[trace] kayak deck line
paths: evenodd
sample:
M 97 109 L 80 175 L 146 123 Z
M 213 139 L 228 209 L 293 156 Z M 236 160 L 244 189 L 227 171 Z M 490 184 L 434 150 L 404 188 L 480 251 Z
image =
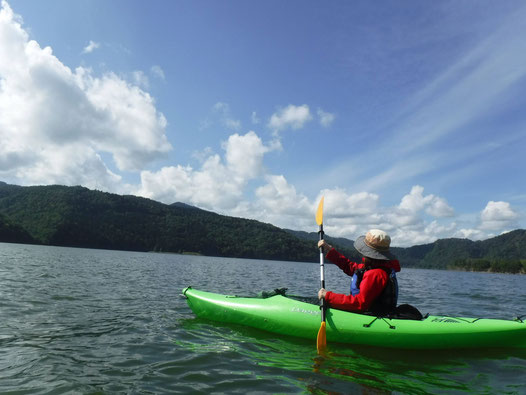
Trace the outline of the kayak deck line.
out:
M 418 349 L 489 348 L 526 348 L 526 323 L 519 319 L 509 320 L 463 317 L 435 316 L 429 315 L 420 320 L 414 320 L 372 316 L 328 308 L 326 314 L 326 332 L 327 340 L 338 343 L 346 343 L 395 348 Z M 319 306 L 301 301 L 279 294 L 265 298 L 225 295 L 202 291 L 188 287 L 182 290 L 189 306 L 196 316 L 220 322 L 239 324 L 252 327 L 279 334 L 310 339 L 316 339 L 319 326 L 320 313 Z

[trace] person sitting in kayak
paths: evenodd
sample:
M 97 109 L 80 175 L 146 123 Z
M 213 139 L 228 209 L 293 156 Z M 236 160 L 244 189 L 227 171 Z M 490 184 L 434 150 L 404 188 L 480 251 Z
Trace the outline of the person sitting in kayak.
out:
M 360 236 L 354 243 L 354 247 L 362 256 L 362 263 L 353 262 L 340 253 L 324 240 L 319 240 L 318 247 L 322 248 L 328 260 L 335 264 L 348 275 L 352 277 L 350 295 L 335 293 L 321 288 L 318 293 L 318 299 L 324 298 L 330 307 L 338 309 L 356 312 L 369 313 L 376 315 L 387 315 L 397 307 L 398 287 L 395 273 L 401 270 L 399 262 L 389 250 L 391 240 L 389 235 L 384 231 L 376 229 L 370 229 L 365 236 Z

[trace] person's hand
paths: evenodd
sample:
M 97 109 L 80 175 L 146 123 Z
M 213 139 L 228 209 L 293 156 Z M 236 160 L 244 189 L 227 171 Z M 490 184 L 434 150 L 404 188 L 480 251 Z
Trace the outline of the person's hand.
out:
M 327 291 L 323 288 L 321 288 L 318 293 L 318 297 L 320 301 L 323 298 L 325 298 Z
M 325 240 L 320 240 L 318 243 L 318 248 L 322 248 L 322 250 L 325 254 L 333 248 L 332 245 L 328 244 Z

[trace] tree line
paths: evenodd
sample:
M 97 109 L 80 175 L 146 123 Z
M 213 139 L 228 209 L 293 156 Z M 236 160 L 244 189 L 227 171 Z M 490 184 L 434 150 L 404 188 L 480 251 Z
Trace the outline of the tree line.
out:
M 253 220 L 221 215 L 181 203 L 168 205 L 148 199 L 134 196 L 125 196 L 92 190 L 82 187 L 69 187 L 56 185 L 23 187 L 0 182 L 0 241 L 63 246 L 122 250 L 185 253 L 213 256 L 310 262 L 318 262 L 319 256 L 316 246 L 318 236 L 316 232 L 304 232 L 282 229 L 272 225 Z M 455 238 L 438 240 L 432 243 L 405 248 L 393 247 L 393 252 L 399 259 L 403 267 L 520 273 L 525 273 L 526 230 L 519 229 L 487 240 L 477 241 Z M 352 260 L 358 261 L 360 257 L 354 248 L 352 240 L 326 236 L 330 243 Z M 313 216 L 313 229 L 317 229 Z
M 501 260 L 495 259 L 492 260 L 486 259 L 463 258 L 455 260 L 452 264 L 448 266 L 448 269 L 455 270 L 482 272 L 506 273 L 519 274 L 526 274 L 526 259 Z

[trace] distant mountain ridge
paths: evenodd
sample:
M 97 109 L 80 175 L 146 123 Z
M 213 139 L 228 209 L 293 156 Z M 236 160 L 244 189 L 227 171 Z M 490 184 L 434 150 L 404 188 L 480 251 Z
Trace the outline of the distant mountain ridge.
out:
M 431 243 L 404 248 L 400 247 L 392 247 L 391 250 L 405 267 L 412 267 L 444 269 L 454 265 L 455 261 L 465 259 L 508 260 L 526 260 L 526 230 L 518 229 L 492 238 L 480 241 L 472 241 L 468 239 L 453 238 L 441 239 Z M 326 236 L 328 242 L 348 253 L 349 258 L 357 256 L 353 246 L 354 241 L 349 239 Z M 318 238 L 317 233 L 286 230 L 297 237 L 315 242 Z
M 318 233 L 282 229 L 258 221 L 221 215 L 180 202 L 169 205 L 136 196 L 125 196 L 92 190 L 82 187 L 69 187 L 56 185 L 23 187 L 0 182 L 0 241 L 93 248 L 186 253 L 195 253 L 216 256 L 317 262 L 318 257 L 315 245 L 318 239 Z M 473 241 L 466 239 L 441 239 L 432 243 L 405 248 L 393 247 L 393 252 L 405 267 L 421 267 L 443 269 L 450 267 L 459 259 L 522 260 L 526 258 L 526 230 L 519 229 L 487 240 Z M 326 235 L 326 239 L 351 259 L 360 259 L 353 247 L 353 241 L 345 238 L 334 238 Z

